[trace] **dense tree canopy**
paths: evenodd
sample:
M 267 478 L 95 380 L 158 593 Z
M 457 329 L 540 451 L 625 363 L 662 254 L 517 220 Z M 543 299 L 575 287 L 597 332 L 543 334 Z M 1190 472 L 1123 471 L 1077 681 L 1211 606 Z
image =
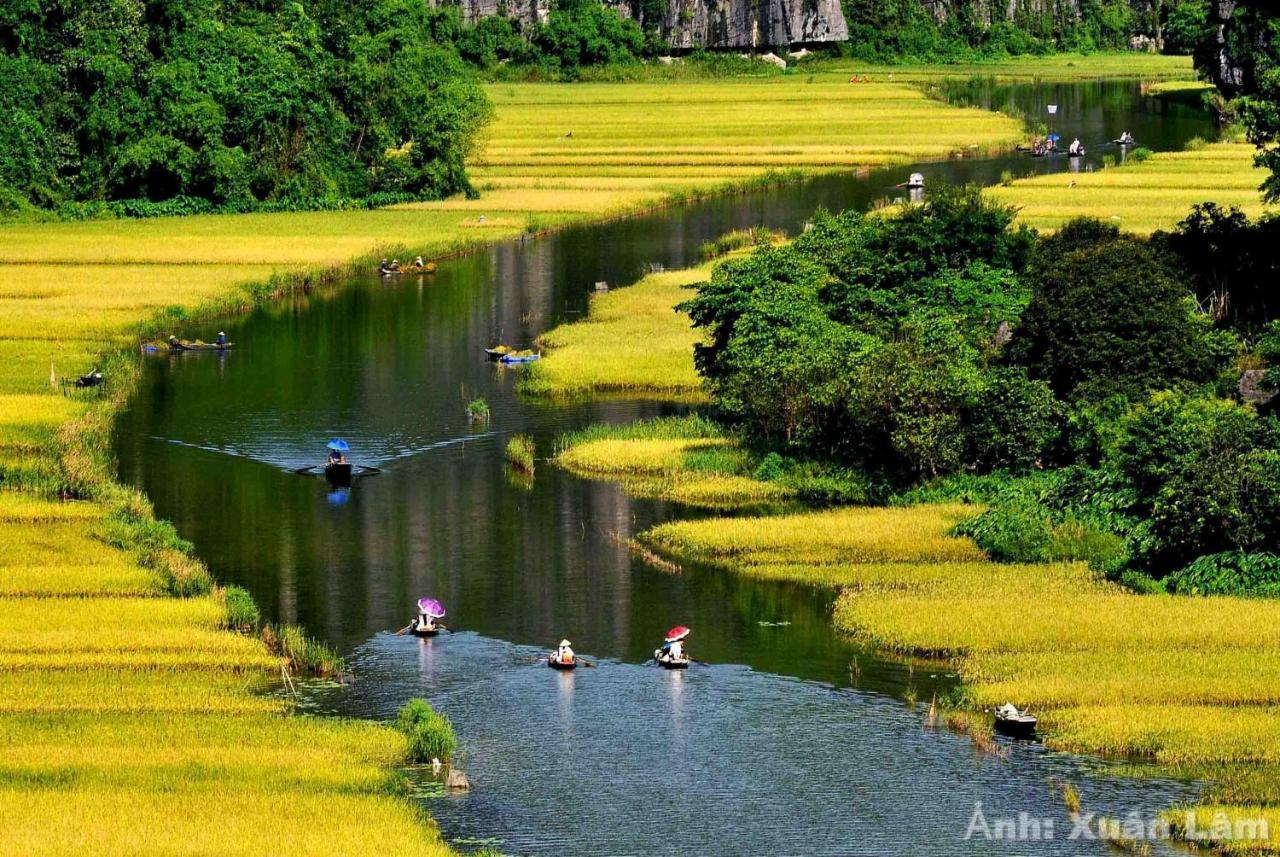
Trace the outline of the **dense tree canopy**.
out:
M 47 207 L 68 201 L 206 199 L 222 205 L 250 207 L 256 202 L 362 197 L 383 192 L 433 197 L 466 189 L 465 157 L 487 112 L 486 101 L 450 42 L 437 32 L 438 14 L 416 0 L 383 0 L 354 4 L 325 0 L 283 3 L 266 0 L 103 0 L 93 3 L 31 1 L 0 5 L 0 110 L 8 120 L 0 126 L 0 193 L 7 208 L 28 202 Z

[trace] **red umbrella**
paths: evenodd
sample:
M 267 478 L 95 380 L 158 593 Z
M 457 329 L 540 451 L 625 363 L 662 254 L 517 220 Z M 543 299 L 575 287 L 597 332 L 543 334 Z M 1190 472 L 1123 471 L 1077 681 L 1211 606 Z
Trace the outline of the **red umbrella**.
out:
M 684 626 L 677 626 L 670 629 L 666 634 L 665 641 L 669 643 L 681 640 L 691 634 L 690 629 Z

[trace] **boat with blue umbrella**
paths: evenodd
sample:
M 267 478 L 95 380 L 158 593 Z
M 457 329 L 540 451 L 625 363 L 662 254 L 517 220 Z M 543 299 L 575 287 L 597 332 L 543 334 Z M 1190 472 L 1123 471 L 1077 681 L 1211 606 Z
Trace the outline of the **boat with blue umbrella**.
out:
M 351 450 L 349 445 L 344 439 L 336 438 L 328 441 L 327 448 L 330 450 L 324 472 L 325 477 L 334 485 L 349 485 L 352 477 L 352 465 L 347 459 L 347 453 Z

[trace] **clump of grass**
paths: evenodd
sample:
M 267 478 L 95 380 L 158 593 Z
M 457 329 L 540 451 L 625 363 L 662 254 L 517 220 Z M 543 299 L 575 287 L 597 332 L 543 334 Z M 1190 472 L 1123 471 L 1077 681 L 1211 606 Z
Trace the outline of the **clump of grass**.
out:
M 436 759 L 448 763 L 457 747 L 457 740 L 451 723 L 448 717 L 438 712 L 425 699 L 413 698 L 397 714 L 395 725 L 408 739 L 408 752 L 412 762 L 425 763 Z
M 506 459 L 512 467 L 525 473 L 532 474 L 535 468 L 535 461 L 536 447 L 534 441 L 528 435 L 518 434 L 511 438 L 507 445 L 505 453 Z
M 261 620 L 261 615 L 258 607 L 254 600 L 247 590 L 238 586 L 231 586 L 222 590 L 223 601 L 226 612 L 226 627 L 245 633 L 251 633 L 257 629 Z
M 283 658 L 291 671 L 300 674 L 334 677 L 339 677 L 345 672 L 345 662 L 331 647 L 310 637 L 299 626 L 288 624 L 264 626 L 261 633 L 262 640 L 271 652 Z
M 1073 784 L 1067 781 L 1062 781 L 1060 788 L 1064 805 L 1069 813 L 1076 814 L 1080 812 L 1081 806 L 1081 799 L 1078 791 Z
M 489 421 L 491 414 L 489 404 L 481 397 L 476 397 L 469 402 L 466 409 L 469 420 L 473 423 L 485 423 Z
M 714 239 L 704 242 L 700 247 L 700 257 L 707 261 L 721 257 L 742 248 L 758 246 L 783 240 L 784 236 L 780 232 L 762 227 L 733 230 Z

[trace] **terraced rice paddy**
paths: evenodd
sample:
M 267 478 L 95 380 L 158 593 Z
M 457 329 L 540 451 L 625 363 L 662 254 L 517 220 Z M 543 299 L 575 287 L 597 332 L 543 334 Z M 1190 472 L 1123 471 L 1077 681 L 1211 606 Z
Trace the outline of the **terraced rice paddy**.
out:
M 1280 757 L 1280 648 L 1273 632 L 1280 620 L 1280 604 L 1267 600 L 1135 595 L 1097 579 L 1082 565 L 1010 566 L 987 562 L 973 543 L 948 535 L 956 520 L 974 510 L 951 506 L 924 506 L 901 509 L 850 509 L 771 518 L 735 518 L 666 523 L 641 536 L 642 542 L 663 554 L 701 559 L 747 574 L 843 587 L 835 612 L 836 625 L 877 645 L 912 655 L 954 658 L 966 682 L 967 705 L 985 709 L 1012 699 L 1040 714 L 1051 747 L 1076 752 L 1148 756 L 1203 777 L 1216 777 L 1232 805 L 1179 808 L 1169 813 L 1177 828 L 1195 810 L 1202 830 L 1220 808 L 1231 818 L 1275 818 L 1276 809 L 1251 806 L 1272 803 Z M 1280 853 L 1280 827 L 1267 839 L 1232 842 L 1227 850 Z
M 1127 231 L 1143 234 L 1174 227 L 1197 202 L 1213 201 L 1223 206 L 1237 206 L 1255 217 L 1264 210 L 1258 190 L 1265 173 L 1253 167 L 1254 146 L 1245 143 L 1223 142 L 1181 152 L 1157 153 L 1145 161 L 1085 173 L 1049 174 L 1015 181 L 1007 186 L 992 187 L 988 192 L 994 199 L 1019 207 L 1021 220 L 1037 228 L 1052 229 L 1073 218 L 1087 215 L 1109 221 Z

